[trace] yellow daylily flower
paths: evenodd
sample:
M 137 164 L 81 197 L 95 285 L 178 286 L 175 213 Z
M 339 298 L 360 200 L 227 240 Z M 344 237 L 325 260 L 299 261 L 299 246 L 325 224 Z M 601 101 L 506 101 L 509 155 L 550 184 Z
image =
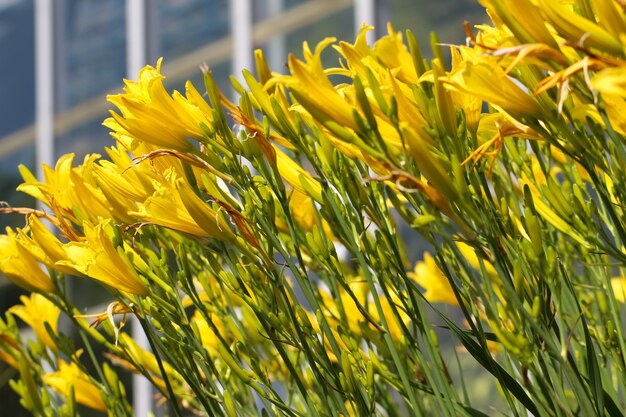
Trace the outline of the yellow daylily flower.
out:
M 65 208 L 69 208 L 73 205 L 69 194 L 71 191 L 71 185 L 70 175 L 74 154 L 69 153 L 62 156 L 57 160 L 54 169 L 47 165 L 43 165 L 44 182 L 40 182 L 31 174 L 29 178 L 25 178 L 25 183 L 21 184 L 17 189 L 45 203 L 54 210 L 54 206 Z
M 492 9 L 487 9 L 487 13 L 496 27 L 484 24 L 474 26 L 478 31 L 475 36 L 473 51 L 481 53 L 489 53 L 500 48 L 518 46 L 519 42 L 511 32 L 498 17 Z M 480 0 L 484 2 L 488 0 Z
M 316 208 L 314 202 L 311 197 L 295 189 L 291 193 L 289 204 L 293 218 L 301 227 L 310 232 L 314 228 L 319 226 L 319 224 L 316 213 Z M 327 222 L 322 218 L 322 227 L 326 236 L 332 239 L 334 236 Z M 286 225 L 281 223 L 277 225 L 284 230 L 286 229 Z
M 542 140 L 543 138 L 531 128 L 517 121 L 505 113 L 500 112 L 484 115 L 480 120 L 477 131 L 477 136 L 481 143 L 466 159 L 462 164 L 467 164 L 470 160 L 476 163 L 484 156 L 491 157 L 493 163 L 503 147 L 505 138 L 515 136 L 515 137 L 536 140 Z
M 348 65 L 348 70 L 338 69 L 330 69 L 328 73 L 337 73 L 354 79 L 358 77 L 363 86 L 366 97 L 375 119 L 377 128 L 386 145 L 390 150 L 401 151 L 403 147 L 403 142 L 396 128 L 385 112 L 381 108 L 373 90 L 379 91 L 387 102 L 393 97 L 396 101 L 399 121 L 410 126 L 420 133 L 426 124 L 423 114 L 427 114 L 427 110 L 419 107 L 415 100 L 411 85 L 419 81 L 413 65 L 412 59 L 402 41 L 402 35 L 394 32 L 389 26 L 390 34 L 377 42 L 373 49 L 368 46 L 365 38 L 366 32 L 372 28 L 364 25 L 355 43 L 340 42 L 336 49 L 346 58 Z M 353 84 L 347 83 L 335 87 L 342 97 L 357 111 L 359 101 Z M 432 139 L 425 133 L 421 135 L 424 140 L 433 145 Z
M 456 306 L 458 306 L 458 302 L 454 292 L 447 278 L 438 267 L 433 257 L 427 252 L 425 252 L 423 261 L 417 262 L 413 272 L 408 272 L 407 275 L 418 284 L 425 289 L 424 297 L 430 302 L 442 302 Z
M 327 46 L 336 41 L 336 38 L 326 38 L 316 46 L 314 54 L 310 49 L 307 42 L 303 46 L 305 62 L 299 60 L 291 54 L 289 58 L 289 68 L 292 75 L 280 77 L 280 82 L 286 85 L 294 95 L 299 103 L 314 115 L 318 116 L 320 121 L 330 119 L 344 127 L 359 130 L 352 114 L 354 107 L 345 101 L 327 77 L 321 61 L 321 53 Z
M 56 263 L 66 259 L 66 254 L 63 248 L 63 244 L 48 227 L 46 227 L 36 215 L 28 215 L 28 228 L 18 230 L 20 242 L 24 248 L 34 256 L 39 263 L 43 264 L 47 267 L 66 274 L 79 274 L 76 270 L 70 267 L 59 265 Z
M 497 282 L 499 281 L 499 275 L 494 267 L 490 261 L 485 259 L 479 259 L 474 248 L 466 243 L 460 242 L 456 242 L 457 247 L 461 253 L 472 267 L 478 271 L 481 271 L 481 263 L 484 268 L 487 275 L 492 281 Z
M 55 292 L 55 288 L 50 278 L 42 269 L 36 258 L 26 249 L 18 237 L 12 230 L 7 228 L 7 234 L 0 235 L 0 271 L 12 282 L 17 285 L 30 291 L 36 291 L 50 293 Z
M 294 190 L 291 195 L 290 200 L 290 206 L 292 209 L 292 214 L 294 218 L 301 226 L 307 230 L 311 230 L 314 226 L 318 224 L 316 214 L 315 205 L 309 196 L 298 191 Z
M 132 224 L 137 220 L 128 213 L 137 210 L 137 203 L 145 201 L 154 191 L 153 181 L 160 179 L 158 173 L 166 169 L 168 165 L 161 165 L 162 161 L 151 163 L 135 163 L 121 144 L 116 147 L 108 148 L 107 152 L 112 161 L 102 160 L 94 166 L 93 175 L 97 186 L 106 199 L 111 211 L 111 215 L 122 222 Z M 135 151 L 145 151 L 142 149 L 135 149 Z M 149 152 L 153 149 L 144 149 Z
M 611 283 L 612 291 L 617 301 L 622 303 L 626 302 L 626 280 L 622 277 L 615 277 L 611 279 Z
M 357 279 L 347 283 L 355 297 L 354 299 L 346 290 L 340 290 L 340 296 L 341 302 L 347 323 L 343 323 L 341 320 L 342 315 L 339 309 L 339 306 L 331 294 L 324 291 L 320 291 L 324 307 L 323 313 L 333 326 L 339 326 L 343 324 L 347 324 L 354 335 L 363 337 L 369 332 L 378 331 L 369 321 L 361 311 L 366 311 L 372 321 L 380 326 L 381 321 L 381 317 L 374 303 L 370 298 L 369 289 L 367 283 Z M 402 328 L 400 324 L 397 320 L 392 309 L 391 303 L 397 303 L 397 300 L 392 299 L 390 300 L 383 296 L 379 296 L 382 312 L 388 326 L 389 334 L 394 341 L 399 341 L 403 334 Z M 408 319 L 398 308 L 402 320 L 406 323 Z
M 278 170 L 282 178 L 293 188 L 304 194 L 308 195 L 318 202 L 322 202 L 322 188 L 319 182 L 314 179 L 311 175 L 295 162 L 280 149 L 274 145 L 274 147 L 276 154 L 276 162 Z
M 615 39 L 619 39 L 626 31 L 626 21 L 624 13 L 625 13 L 622 2 L 621 7 L 618 6 L 619 1 L 609 0 L 594 0 L 592 4 L 598 20 L 599 24 L 612 35 Z
M 133 363 L 146 370 L 160 379 L 163 387 L 165 386 L 164 382 L 162 381 L 163 377 L 157 360 L 155 356 L 141 347 L 137 343 L 132 337 L 125 333 L 121 333 L 118 342 L 120 348 L 128 358 L 131 361 L 124 364 L 129 365 L 129 369 L 138 370 Z M 167 375 L 167 377 L 175 381 L 180 385 L 183 380 L 182 376 L 167 362 L 162 362 L 163 368 Z
M 584 104 L 579 102 L 581 100 L 573 100 L 579 103 L 574 105 L 570 112 L 572 120 L 581 123 L 586 124 L 588 123 L 587 118 L 600 125 L 604 126 L 604 122 L 598 110 L 594 104 L 590 103 Z M 617 130 L 618 128 L 614 126 L 617 131 L 622 134 L 626 134 L 626 131 Z
M 112 227 L 109 219 L 93 226 L 84 223 L 85 242 L 71 242 L 63 246 L 66 253 L 66 260 L 58 262 L 58 264 L 70 267 L 84 275 L 120 291 L 141 295 L 147 294 L 148 290 L 146 285 L 136 272 L 124 251 L 116 249 L 111 241 Z M 139 254 L 133 253 L 134 257 L 140 258 Z M 125 251 L 133 251 L 127 247 Z
M 498 107 L 513 115 L 536 115 L 540 109 L 538 103 L 532 96 L 525 92 L 507 76 L 503 69 L 493 63 L 464 61 L 444 79 L 446 86 L 454 91 L 467 93 Z
M 626 97 L 626 66 L 622 66 L 620 67 L 611 67 L 603 69 L 597 73 L 591 80 L 591 87 L 595 90 L 599 92 L 604 96 L 605 94 L 615 96 Z
M 216 330 L 212 328 L 198 310 L 196 310 L 190 321 L 196 325 L 200 334 L 201 344 L 214 355 L 217 351 L 218 346 L 222 343 L 216 333 L 217 331 L 221 337 L 225 337 L 227 333 L 225 326 L 220 317 L 216 314 L 211 315 L 211 321 Z
M 226 241 L 235 241 L 235 236 L 228 224 L 220 214 L 214 210 L 194 192 L 189 184 L 184 179 L 180 178 L 176 180 L 175 187 L 186 210 L 197 225 L 201 227 L 204 232 L 208 236 Z
M 76 402 L 90 408 L 101 411 L 106 411 L 107 407 L 98 388 L 82 370 L 73 362 L 69 364 L 60 359 L 58 371 L 46 374 L 42 378 L 44 383 L 62 396 L 66 397 L 70 395 L 70 389 L 73 388 Z
M 136 211 L 129 212 L 130 215 L 135 216 L 140 220 L 163 226 L 178 231 L 198 236 L 210 237 L 227 241 L 233 241 L 235 237 L 228 224 L 221 215 L 195 194 L 188 183 L 183 178 L 178 178 L 173 170 L 168 170 L 165 174 L 165 178 L 161 178 L 159 182 L 154 181 L 155 192 L 142 203 Z
M 41 294 L 33 293 L 29 297 L 24 295 L 20 297 L 22 304 L 11 307 L 8 311 L 18 317 L 31 327 L 39 340 L 52 350 L 56 351 L 57 347 L 46 330 L 45 323 L 48 323 L 53 333 L 57 334 L 58 320 L 61 310 L 53 303 Z
M 38 199 L 50 207 L 59 221 L 58 225 L 67 237 L 73 240 L 77 239 L 77 233 L 67 221 L 80 224 L 84 221 L 95 223 L 100 219 L 109 218 L 111 210 L 102 192 L 98 189 L 93 175 L 93 171 L 96 160 L 101 156 L 97 154 L 86 155 L 81 165 L 72 168 L 74 154 L 70 153 L 62 156 L 57 162 L 54 169 L 44 164 L 44 181 L 40 182 L 25 168 L 21 169 L 25 181 L 17 189 Z
M 508 28 L 517 38 L 520 42 L 525 44 L 534 43 L 542 43 L 554 48 L 558 47 L 554 38 L 546 26 L 535 1 L 531 0 L 483 0 L 486 4 L 492 17 L 496 14 L 498 19 L 505 23 Z
M 621 42 L 608 31 L 604 29 L 601 25 L 587 19 L 574 11 L 573 5 L 563 5 L 562 3 L 551 0 L 536 0 L 539 8 L 547 21 L 554 27 L 558 34 L 572 44 L 576 45 L 581 44 L 586 47 L 593 47 L 614 56 L 623 56 L 623 51 Z
M 395 76 L 402 82 L 409 84 L 418 82 L 418 77 L 412 57 L 403 41 L 403 37 L 401 32 L 396 32 L 391 24 L 387 24 L 388 35 L 381 38 L 374 44 L 373 51 L 374 55 L 389 69 L 394 70 Z
M 483 103 L 481 99 L 470 94 L 458 91 L 449 91 L 455 108 L 459 108 L 463 110 L 465 117 L 466 125 L 470 131 L 476 131 L 481 115 L 482 105 Z M 464 61 L 458 48 L 451 47 L 450 50 L 451 54 L 452 68 L 457 68 Z
M 176 91 L 170 97 L 163 84 L 165 77 L 161 73 L 162 57 L 157 61 L 156 68 L 147 65 L 140 71 L 138 81 L 125 80 L 124 93 L 106 97 L 110 102 L 117 106 L 122 115 L 111 111 L 111 115 L 117 124 L 105 121 L 105 125 L 115 128 L 114 132 L 126 135 L 139 141 L 143 141 L 161 147 L 184 151 L 191 151 L 193 146 L 189 139 L 194 139 L 200 141 L 205 140 L 205 134 L 202 128 L 202 124 L 210 126 L 212 122 L 212 113 L 209 106 L 190 83 L 186 84 L 186 98 Z
M 626 110 L 626 96 L 621 96 L 609 94 L 608 93 L 603 95 L 603 99 L 607 116 L 613 129 L 617 132 L 623 135 L 626 135 L 626 120 L 624 117 Z

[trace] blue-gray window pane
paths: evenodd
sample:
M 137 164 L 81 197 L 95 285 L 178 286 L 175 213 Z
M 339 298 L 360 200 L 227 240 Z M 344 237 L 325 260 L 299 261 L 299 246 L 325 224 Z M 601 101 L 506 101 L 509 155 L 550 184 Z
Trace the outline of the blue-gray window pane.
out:
M 104 147 L 109 147 L 114 145 L 114 140 L 109 134 L 108 129 L 102 126 L 102 122 L 108 115 L 103 115 L 92 120 L 86 121 L 82 124 L 63 134 L 56 138 L 55 159 L 63 155 L 70 152 L 75 154 L 74 164 L 76 165 L 82 162 L 85 155 L 92 153 L 97 153 L 106 157 Z
M 60 38 L 57 44 L 57 59 L 61 60 L 57 66 L 59 70 L 57 89 L 57 111 L 74 106 L 87 99 L 95 97 L 111 89 L 119 86 L 125 74 L 125 53 L 126 47 L 124 2 L 117 0 L 64 0 L 57 3 L 57 25 Z
M 354 7 L 350 6 L 319 21 L 312 23 L 286 35 L 287 37 L 287 50 L 302 59 L 302 45 L 305 40 L 313 49 L 317 43 L 328 37 L 335 37 L 338 39 L 352 41 L 354 38 Z M 332 48 L 328 48 L 322 57 L 324 61 L 325 65 L 337 66 L 339 55 L 332 52 Z
M 419 41 L 425 54 L 429 52 L 428 44 L 430 32 L 435 31 L 441 43 L 464 44 L 465 36 L 463 23 L 466 19 L 472 26 L 489 21 L 483 9 L 476 0 L 385 0 L 383 7 L 387 18 L 392 24 L 395 30 L 403 32 L 409 28 Z M 382 33 L 386 33 L 386 28 L 380 28 Z
M 2 63 L 0 67 L 0 126 L 0 138 L 8 134 L 33 123 L 34 119 L 34 27 L 33 0 L 21 0 L 10 3 L 5 7 L 0 7 L 0 59 Z
M 156 17 L 157 21 L 151 23 L 156 26 L 160 45 L 156 48 L 159 54 L 166 57 L 168 61 L 192 51 L 213 41 L 223 38 L 229 34 L 229 0 L 163 0 L 158 2 L 159 12 Z

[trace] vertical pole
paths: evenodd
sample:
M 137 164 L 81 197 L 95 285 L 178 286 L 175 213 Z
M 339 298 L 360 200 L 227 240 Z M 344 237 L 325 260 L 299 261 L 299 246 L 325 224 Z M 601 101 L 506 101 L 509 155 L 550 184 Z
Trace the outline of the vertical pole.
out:
M 356 34 L 358 34 L 363 24 L 372 25 L 376 25 L 376 0 L 355 0 L 354 7 L 354 29 Z M 374 38 L 375 34 L 371 31 L 367 35 L 367 40 L 370 45 L 374 42 Z
M 139 71 L 146 63 L 146 0 L 126 0 L 126 25 L 127 47 L 126 53 L 127 71 L 127 77 L 131 79 L 135 79 Z
M 126 43 L 126 55 L 127 79 L 137 79 L 139 71 L 146 64 L 147 54 L 146 29 L 146 0 L 126 0 L 126 34 L 127 38 Z M 141 375 L 133 375 L 132 379 L 133 389 L 133 406 L 134 412 L 136 417 L 147 417 L 148 413 L 152 411 L 152 388 L 149 381 Z M 149 350 L 149 343 L 146 336 L 136 317 L 132 322 L 132 326 L 131 333 L 134 340 L 144 349 Z
M 53 57 L 54 39 L 53 7 L 52 0 L 36 0 L 34 5 L 35 21 L 35 116 L 36 131 L 35 152 L 36 173 L 39 180 L 43 180 L 43 164 L 53 166 L 54 156 L 54 61 Z
M 253 49 L 252 40 L 252 4 L 251 0 L 230 0 L 230 18 L 231 36 L 233 40 L 233 51 L 231 72 L 239 81 L 243 81 L 242 70 L 252 68 Z

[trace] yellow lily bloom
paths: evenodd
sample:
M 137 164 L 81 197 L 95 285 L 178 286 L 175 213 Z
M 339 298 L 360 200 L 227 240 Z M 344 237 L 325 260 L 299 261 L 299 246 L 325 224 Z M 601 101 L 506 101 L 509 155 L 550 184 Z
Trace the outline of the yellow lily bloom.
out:
M 611 283 L 612 291 L 617 301 L 623 303 L 626 301 L 626 280 L 622 277 L 615 277 L 611 279 Z
M 201 125 L 211 126 L 212 120 L 210 107 L 190 83 L 186 85 L 186 98 L 176 91 L 170 96 L 165 89 L 163 82 L 165 78 L 161 73 L 162 57 L 157 61 L 156 68 L 147 65 L 140 71 L 138 82 L 125 80 L 125 93 L 106 97 L 110 102 L 117 106 L 120 111 L 121 115 L 112 111 L 111 115 L 118 125 L 105 121 L 105 125 L 116 128 L 115 133 L 121 133 L 137 140 L 146 142 L 161 147 L 175 149 L 181 151 L 190 151 L 193 146 L 188 139 L 193 139 L 201 141 L 205 139 L 205 134 Z
M 353 116 L 354 107 L 346 102 L 329 80 L 323 68 L 320 56 L 325 47 L 334 42 L 336 38 L 326 38 L 316 46 L 314 54 L 310 49 L 308 43 L 304 42 L 303 49 L 306 62 L 302 62 L 292 55 L 289 58 L 289 68 L 292 75 L 280 77 L 280 81 L 290 89 L 300 104 L 313 114 L 319 116 L 321 120 L 329 119 L 337 122 L 342 126 L 357 130 L 358 128 Z
M 461 253 L 472 267 L 478 271 L 481 271 L 481 262 L 482 260 L 482 265 L 485 269 L 485 271 L 490 279 L 495 282 L 499 282 L 499 275 L 494 267 L 490 261 L 485 259 L 479 259 L 474 248 L 466 243 L 460 242 L 456 242 L 457 247 Z
M 119 346 L 131 362 L 146 370 L 160 379 L 161 386 L 166 387 L 162 379 L 163 377 L 158 363 L 155 356 L 138 345 L 136 341 L 126 333 L 121 333 L 119 339 Z M 179 386 L 183 379 L 180 374 L 167 362 L 162 362 L 163 368 L 170 379 L 177 381 Z M 136 367 L 129 362 L 123 364 L 130 369 L 137 370 Z
M 620 8 L 615 0 L 594 0 L 592 4 L 593 4 L 598 21 L 602 26 L 606 30 L 616 39 L 619 39 L 626 31 L 626 20 L 624 14 L 623 3 Z
M 476 131 L 481 117 L 481 112 L 483 103 L 481 99 L 470 94 L 458 91 L 451 91 L 450 93 L 454 107 L 462 109 L 465 115 L 466 125 L 470 131 Z M 450 47 L 452 66 L 453 70 L 462 64 L 463 60 L 461 53 L 458 48 Z
M 480 120 L 477 131 L 477 136 L 480 141 L 480 146 L 470 153 L 470 154 L 462 164 L 468 163 L 471 159 L 476 163 L 484 156 L 490 156 L 493 163 L 503 147 L 505 138 L 514 136 L 519 138 L 523 138 L 535 140 L 542 140 L 543 138 L 531 128 L 517 121 L 505 113 L 492 113 L 483 116 Z
M 314 228 L 319 226 L 315 205 L 311 197 L 295 189 L 291 193 L 289 204 L 293 218 L 301 227 L 310 232 Z M 328 238 L 333 239 L 334 236 L 327 222 L 321 218 L 323 231 Z M 282 230 L 286 230 L 286 225 L 279 219 L 277 219 L 280 223 L 276 225 Z
M 116 249 L 111 242 L 112 227 L 109 219 L 94 226 L 84 224 L 85 242 L 71 242 L 63 246 L 66 253 L 66 259 L 57 263 L 60 265 L 69 266 L 84 275 L 118 290 L 139 295 L 146 295 L 148 290 L 146 285 L 136 272 L 124 251 Z M 140 257 L 138 253 L 133 253 L 135 257 Z M 124 249 L 128 252 L 133 250 L 129 248 Z
M 454 91 L 466 93 L 497 106 L 514 115 L 536 115 L 540 109 L 538 103 L 532 96 L 525 92 L 507 76 L 503 69 L 493 63 L 464 61 L 444 79 L 448 88 Z
M 57 262 L 62 261 L 66 259 L 66 254 L 63 248 L 63 244 L 55 235 L 52 231 L 45 226 L 37 216 L 31 215 L 28 218 L 28 228 L 18 230 L 20 242 L 24 248 L 28 250 L 36 259 L 39 262 L 50 268 L 62 273 L 71 274 L 79 274 L 76 270 L 70 267 L 58 265 Z M 26 232 L 29 231 L 30 235 Z
M 199 332 L 202 345 L 212 354 L 216 354 L 219 345 L 222 343 L 214 330 L 200 313 L 197 309 L 191 318 L 191 322 L 197 326 Z M 212 314 L 210 318 L 212 323 L 219 334 L 223 337 L 227 336 L 227 331 L 223 322 L 217 314 Z M 226 338 L 230 340 L 230 337 Z
M 310 230 L 318 224 L 316 214 L 315 205 L 309 196 L 298 191 L 294 190 L 291 195 L 290 200 L 290 205 L 294 219 L 306 230 Z
M 407 275 L 418 284 L 425 289 L 424 297 L 430 302 L 442 302 L 456 306 L 458 306 L 458 302 L 454 292 L 447 278 L 438 267 L 433 257 L 426 251 L 423 261 L 417 262 L 413 272 L 408 272 Z
M 58 320 L 61 310 L 53 303 L 41 294 L 33 293 L 29 296 L 20 296 L 22 304 L 11 307 L 8 311 L 18 317 L 31 327 L 39 340 L 55 352 L 57 347 L 46 330 L 45 323 L 48 323 L 53 333 L 57 334 Z
M 396 100 L 399 122 L 409 125 L 418 132 L 422 132 L 422 127 L 427 125 L 423 114 L 427 114 L 427 110 L 419 107 L 414 98 L 411 86 L 419 81 L 411 57 L 402 41 L 402 35 L 393 31 L 393 27 L 389 26 L 389 35 L 381 38 L 372 49 L 367 45 L 365 37 L 367 33 L 372 27 L 364 26 L 353 45 L 342 41 L 336 49 L 345 57 L 348 64 L 348 70 L 332 69 L 328 73 L 338 73 L 354 79 L 358 76 L 362 84 L 368 103 L 372 110 L 378 131 L 388 147 L 398 151 L 403 149 L 402 140 L 396 128 L 382 109 L 373 91 L 378 89 L 386 101 L 390 101 L 392 97 Z M 355 86 L 351 84 L 341 84 L 335 87 L 345 101 L 353 107 L 355 112 L 358 107 Z M 432 139 L 425 133 L 421 135 L 424 140 L 433 145 Z M 373 75 L 373 81 L 368 75 Z
M 593 47 L 614 56 L 619 56 L 623 55 L 623 51 L 621 42 L 602 26 L 589 20 L 575 12 L 572 5 L 563 5 L 559 2 L 551 0 L 537 0 L 538 5 L 545 18 L 556 30 L 558 34 L 570 43 L 575 45 L 580 44 L 586 47 Z
M 384 36 L 375 43 L 373 49 L 374 55 L 388 68 L 394 70 L 395 77 L 405 83 L 409 84 L 418 82 L 418 76 L 416 72 L 412 57 L 403 41 L 403 37 L 402 32 L 396 32 L 389 22 L 387 26 L 388 35 Z
M 175 187 L 186 210 L 194 221 L 205 233 L 208 236 L 226 241 L 235 241 L 235 236 L 228 224 L 220 214 L 220 213 L 214 210 L 194 192 L 189 184 L 180 177 L 175 183 Z
M 309 196 L 318 202 L 322 202 L 322 188 L 319 182 L 314 179 L 311 175 L 295 162 L 281 150 L 278 147 L 274 146 L 276 154 L 276 162 L 278 170 L 282 178 L 292 187 L 300 192 Z
M 103 400 L 99 389 L 81 369 L 74 363 L 69 364 L 60 359 L 58 371 L 43 375 L 43 382 L 64 397 L 70 396 L 70 388 L 74 388 L 74 394 L 76 402 L 90 408 L 101 411 L 107 411 L 107 406 Z
M 606 113 L 613 129 L 622 135 L 626 135 L 626 121 L 624 117 L 626 110 L 626 101 L 625 96 L 612 95 L 607 93 L 602 96 L 605 104 Z
M 227 241 L 232 241 L 235 237 L 228 224 L 221 215 L 195 194 L 188 183 L 181 178 L 177 178 L 172 169 L 165 173 L 165 178 L 161 178 L 159 182 L 153 182 L 156 191 L 141 204 L 138 210 L 128 213 L 144 221 L 159 225 L 188 234 L 199 236 L 210 237 Z
M 71 172 L 74 155 L 70 153 L 60 157 L 57 161 L 54 168 L 43 165 L 44 181 L 40 182 L 33 177 L 25 180 L 25 183 L 19 186 L 18 190 L 26 193 L 38 199 L 47 204 L 52 208 L 52 199 L 57 206 L 65 208 L 70 208 L 73 204 L 70 193 L 71 191 Z
M 354 335 L 359 336 L 365 336 L 366 333 L 377 330 L 364 315 L 361 310 L 366 311 L 373 322 L 381 326 L 381 317 L 374 303 L 370 298 L 369 289 L 367 283 L 357 280 L 348 283 L 355 297 L 354 298 L 344 290 L 340 290 L 340 296 L 341 302 L 347 323 L 343 323 L 340 318 L 342 317 L 338 304 L 330 294 L 324 291 L 320 291 L 324 307 L 323 313 L 330 322 L 336 326 L 347 324 Z M 397 300 L 390 300 L 383 296 L 379 296 L 382 312 L 388 326 L 389 334 L 394 341 L 399 341 L 403 334 L 402 328 L 396 319 L 390 303 L 397 303 Z M 409 319 L 401 313 L 401 309 L 398 308 L 402 320 L 405 322 Z
M 59 225 L 68 238 L 76 239 L 77 232 L 72 229 L 66 220 L 79 224 L 86 220 L 95 223 L 100 219 L 110 217 L 111 210 L 103 194 L 97 187 L 93 173 L 95 161 L 101 157 L 97 154 L 86 155 L 82 164 L 72 168 L 74 154 L 70 153 L 62 156 L 57 162 L 54 169 L 44 164 L 44 181 L 40 182 L 25 168 L 21 169 L 25 182 L 16 189 L 40 200 L 52 209 L 60 221 Z
M 591 81 L 591 87 L 595 90 L 602 94 L 602 98 L 607 115 L 613 129 L 622 135 L 626 134 L 626 121 L 624 121 L 624 113 L 626 110 L 626 66 L 618 67 L 606 68 L 596 74 Z
M 546 26 L 535 1 L 531 0 L 489 0 L 485 2 L 492 17 L 496 14 L 498 19 L 502 20 L 520 42 L 525 44 L 534 43 L 542 43 L 557 49 L 557 44 L 554 38 Z
M 606 95 L 626 97 L 626 67 L 611 67 L 600 70 L 591 80 L 591 87 L 602 94 L 608 94 Z
M 36 258 L 26 249 L 15 233 L 11 230 L 7 228 L 7 234 L 0 236 L 0 271 L 12 282 L 17 285 L 30 291 L 36 291 L 50 293 L 55 292 L 55 287 L 47 274 L 42 269 Z

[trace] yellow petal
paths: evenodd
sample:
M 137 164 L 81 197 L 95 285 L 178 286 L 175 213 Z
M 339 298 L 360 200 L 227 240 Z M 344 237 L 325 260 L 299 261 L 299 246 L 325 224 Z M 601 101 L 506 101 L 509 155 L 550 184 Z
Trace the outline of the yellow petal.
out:
M 585 47 L 592 47 L 615 56 L 621 56 L 623 53 L 622 45 L 618 40 L 601 26 L 576 13 L 571 6 L 565 6 L 554 0 L 537 0 L 539 7 L 546 19 L 556 30 L 559 35 L 564 38 L 570 43 L 574 45 L 582 44 Z
M 188 183 L 181 178 L 176 181 L 176 188 L 180 196 L 182 202 L 187 211 L 197 225 L 201 227 L 208 236 L 227 241 L 232 241 L 236 238 L 229 226 L 220 214 L 214 210 L 193 191 Z
M 429 253 L 424 253 L 424 260 L 416 263 L 413 273 L 409 271 L 408 276 L 425 289 L 424 297 L 430 302 L 442 302 L 458 306 L 458 302 L 453 290 L 447 278 L 441 271 Z
M 52 350 L 56 351 L 57 347 L 54 343 L 46 330 L 45 323 L 48 323 L 53 333 L 57 334 L 58 319 L 61 311 L 56 305 L 42 295 L 37 293 L 33 293 L 29 296 L 20 296 L 22 304 L 11 307 L 8 311 L 21 319 L 32 328 L 39 340 Z
M 109 235 L 111 231 L 110 221 L 107 220 L 93 227 L 85 223 L 84 227 L 86 242 L 71 242 L 63 246 L 68 258 L 58 263 L 75 269 L 82 274 L 118 290 L 139 295 L 145 295 L 148 291 L 147 286 L 139 276 L 122 250 L 118 250 L 114 247 Z M 139 257 L 140 255 L 136 253 L 133 255 Z
M 513 82 L 499 66 L 485 62 L 472 63 L 464 60 L 446 79 L 448 87 L 455 91 L 463 92 L 497 106 L 514 115 L 536 115 L 539 111 L 538 104 L 534 98 L 522 90 L 518 85 Z
M 193 147 L 189 139 L 206 140 L 202 125 L 211 125 L 212 119 L 212 113 L 207 103 L 190 84 L 186 84 L 187 98 L 176 92 L 171 95 L 166 91 L 162 81 L 166 78 L 160 72 L 162 58 L 157 61 L 157 67 L 147 66 L 140 71 L 138 82 L 125 80 L 124 94 L 110 95 L 106 98 L 117 107 L 121 113 L 110 112 L 116 123 L 104 122 L 108 127 L 112 127 L 115 133 L 122 133 L 138 141 L 143 141 L 160 147 L 169 148 L 181 151 L 190 151 Z
M 74 394 L 76 402 L 90 408 L 102 411 L 106 411 L 107 407 L 103 400 L 99 389 L 90 379 L 75 363 L 67 364 L 64 360 L 59 360 L 59 370 L 55 372 L 43 375 L 43 382 L 61 395 L 66 397 L 70 395 L 70 388 L 74 388 Z
M 626 280 L 621 277 L 616 277 L 611 279 L 612 290 L 616 300 L 622 303 L 626 301 Z
M 322 202 L 322 189 L 320 183 L 317 181 L 307 172 L 289 157 L 280 149 L 274 146 L 276 153 L 276 161 L 278 170 L 282 178 L 295 189 L 302 193 L 310 195 L 315 200 L 318 202 Z
M 48 275 L 44 273 L 36 259 L 18 240 L 15 234 L 12 232 L 6 235 L 0 235 L 0 271 L 12 282 L 17 285 L 30 291 L 51 292 L 55 292 L 55 288 Z

